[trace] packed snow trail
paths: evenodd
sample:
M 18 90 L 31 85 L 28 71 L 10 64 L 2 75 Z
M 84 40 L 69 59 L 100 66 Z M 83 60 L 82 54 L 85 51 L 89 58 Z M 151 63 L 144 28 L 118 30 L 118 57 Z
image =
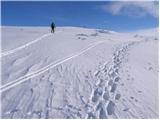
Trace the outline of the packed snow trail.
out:
M 115 117 L 116 117 L 115 113 L 116 101 L 120 99 L 121 95 L 122 94 L 117 93 L 116 90 L 119 84 L 121 78 L 119 77 L 119 73 L 121 66 L 122 62 L 124 62 L 124 58 L 126 57 L 126 52 L 128 51 L 129 47 L 134 45 L 137 43 L 135 42 L 131 42 L 129 43 L 125 45 L 125 44 L 120 48 L 114 52 L 112 59 L 103 65 L 102 69 L 98 70 L 95 74 L 95 78 L 96 76 L 99 80 L 99 81 L 95 86 L 93 90 L 91 95 L 90 100 L 87 105 L 89 110 L 86 117 L 85 118 L 91 119 L 89 118 L 96 119 L 106 119 L 110 116 L 112 115 Z
M 90 45 L 86 48 L 82 50 L 81 51 L 67 57 L 60 60 L 58 60 L 54 62 L 43 68 L 41 68 L 41 69 L 34 72 L 26 75 L 22 77 L 12 81 L 13 82 L 10 82 L 2 86 L 1 86 L 0 90 L 1 88 L 1 92 L 3 92 L 11 88 L 15 87 L 15 86 L 20 84 L 30 79 L 31 78 L 35 77 L 55 67 L 58 65 L 63 63 L 69 60 L 79 56 L 80 55 L 86 52 L 94 47 L 95 47 L 100 44 L 105 42 L 103 41 L 99 41 L 101 42 L 92 43 L 94 44 Z
M 46 34 L 45 34 L 42 36 L 26 44 L 16 48 L 12 50 L 6 51 L 5 53 L 5 51 L 1 53 L 1 57 L 5 57 L 6 56 L 17 52 L 23 49 L 24 49 L 29 46 L 36 43 L 37 42 L 43 39 L 43 38 L 53 35 L 50 33 Z

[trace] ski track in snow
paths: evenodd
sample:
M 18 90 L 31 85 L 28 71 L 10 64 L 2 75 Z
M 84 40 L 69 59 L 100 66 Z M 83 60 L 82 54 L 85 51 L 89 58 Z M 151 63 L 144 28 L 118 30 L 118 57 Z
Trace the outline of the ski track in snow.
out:
M 56 66 L 61 64 L 69 60 L 79 56 L 80 55 L 86 52 L 92 48 L 95 47 L 100 44 L 106 42 L 104 41 L 98 41 L 100 42 L 96 42 L 91 45 L 88 45 L 90 46 L 82 50 L 81 51 L 69 56 L 69 57 L 64 58 L 60 60 L 58 60 L 48 65 L 47 66 L 40 69 L 32 73 L 26 75 L 15 80 L 13 80 L 13 81 L 6 84 L 2 86 L 1 86 L 0 90 L 1 88 L 1 92 L 3 92 L 20 84 L 30 79 L 31 78 L 33 78 L 55 67 L 56 67 Z
M 26 44 L 16 48 L 15 49 L 4 52 L 1 53 L 1 57 L 4 57 L 17 52 L 35 43 L 43 39 L 43 38 L 53 35 L 50 33 L 46 34 L 42 35 L 44 36 L 39 37 L 36 39 Z

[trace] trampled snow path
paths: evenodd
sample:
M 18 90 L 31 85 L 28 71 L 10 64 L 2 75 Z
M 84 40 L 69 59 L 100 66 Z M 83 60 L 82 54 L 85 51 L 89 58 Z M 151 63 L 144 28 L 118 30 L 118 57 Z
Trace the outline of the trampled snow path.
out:
M 45 67 L 38 70 L 32 73 L 26 75 L 15 80 L 13 80 L 13 81 L 6 84 L 2 86 L 1 86 L 0 90 L 1 88 L 1 92 L 3 92 L 11 88 L 15 87 L 15 86 L 20 84 L 30 79 L 31 78 L 33 78 L 53 68 L 60 64 L 61 64 L 80 55 L 86 52 L 94 47 L 95 47 L 100 44 L 103 43 L 104 43 L 104 41 L 100 41 L 95 43 L 94 43 L 90 45 L 86 48 L 82 50 L 81 51 L 69 56 L 59 60 L 53 62 Z
M 86 109 L 88 109 L 86 118 L 91 119 L 89 118 L 96 119 L 107 119 L 108 117 L 108 115 L 112 115 L 116 117 L 115 112 L 114 113 L 116 105 L 115 101 L 119 100 L 121 96 L 121 94 L 117 93 L 116 92 L 117 87 L 121 78 L 119 76 L 119 71 L 121 64 L 124 60 L 123 60 L 126 56 L 126 52 L 128 51 L 129 47 L 136 44 L 136 42 L 132 42 L 125 45 L 114 53 L 112 59 L 103 65 L 104 67 L 100 70 L 95 73 L 95 78 L 96 76 L 99 80 L 99 83 L 95 86 L 91 95 L 90 100 L 86 105 L 88 108 Z
M 53 35 L 50 33 L 46 34 L 45 34 L 42 36 L 26 44 L 16 48 L 15 49 L 4 52 L 1 53 L 1 57 L 3 57 L 17 52 L 33 44 L 34 44 L 39 41 L 46 37 Z

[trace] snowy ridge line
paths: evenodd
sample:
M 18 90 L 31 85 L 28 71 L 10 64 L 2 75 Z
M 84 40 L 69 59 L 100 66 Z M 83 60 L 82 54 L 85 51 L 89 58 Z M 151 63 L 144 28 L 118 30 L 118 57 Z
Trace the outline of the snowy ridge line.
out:
M 94 43 L 90 45 L 86 48 L 83 49 L 79 52 L 77 52 L 74 54 L 60 60 L 58 60 L 38 70 L 29 74 L 25 75 L 24 76 L 17 79 L 13 81 L 1 86 L 0 88 L 1 90 L 0 92 L 3 92 L 11 88 L 15 87 L 15 86 L 20 84 L 30 79 L 31 78 L 33 78 L 53 68 L 69 60 L 79 56 L 84 53 L 100 44 L 106 42 L 104 41 L 100 41 L 95 43 Z
M 53 34 L 49 33 L 47 34 L 42 35 L 44 36 L 39 37 L 36 39 L 26 44 L 11 50 L 4 52 L 1 53 L 1 57 L 3 57 L 14 53 L 29 46 L 39 41 L 39 40 L 43 40 L 42 39 L 51 35 Z

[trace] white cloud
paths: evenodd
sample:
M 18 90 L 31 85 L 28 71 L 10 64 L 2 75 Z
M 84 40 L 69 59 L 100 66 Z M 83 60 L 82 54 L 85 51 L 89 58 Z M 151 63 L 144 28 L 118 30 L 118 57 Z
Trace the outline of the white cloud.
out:
M 159 3 L 154 1 L 150 2 L 149 1 L 147 2 L 138 1 L 134 2 L 133 1 L 129 2 L 122 1 L 120 2 L 114 2 L 109 5 L 103 6 L 103 7 L 106 11 L 110 12 L 114 15 L 126 15 L 134 17 L 139 17 L 146 16 L 148 14 L 156 18 L 158 18 L 159 14 L 158 7 L 159 9 Z

